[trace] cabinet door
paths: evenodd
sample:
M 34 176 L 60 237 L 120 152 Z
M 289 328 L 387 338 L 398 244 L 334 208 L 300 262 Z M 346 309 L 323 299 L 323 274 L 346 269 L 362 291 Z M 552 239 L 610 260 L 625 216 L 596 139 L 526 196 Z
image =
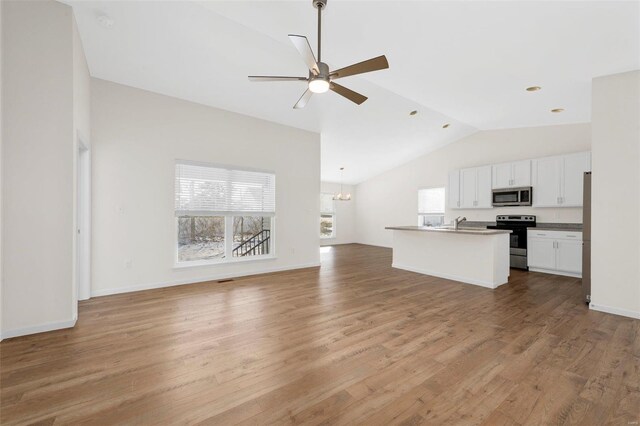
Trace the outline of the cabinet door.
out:
M 582 270 L 582 241 L 562 240 L 557 240 L 556 243 L 557 247 L 556 252 L 556 269 L 560 271 L 578 274 L 581 274 Z
M 551 157 L 534 160 L 532 161 L 533 189 L 533 207 L 552 207 L 560 205 L 560 201 L 561 191 L 560 193 L 561 179 L 560 169 L 561 163 L 561 157 Z
M 511 186 L 512 176 L 512 168 L 511 163 L 505 163 L 492 166 L 492 188 L 506 188 Z
M 449 173 L 448 188 L 448 202 L 449 208 L 453 209 L 460 208 L 460 170 L 456 170 Z
M 547 238 L 528 237 L 527 242 L 527 259 L 528 267 L 546 269 L 552 270 L 556 268 L 556 250 L 554 247 L 555 240 Z
M 476 187 L 477 185 L 476 196 L 476 208 L 492 208 L 492 166 L 485 166 L 483 167 L 478 167 L 477 170 Z
M 477 172 L 476 168 L 469 168 L 460 170 L 460 208 L 474 208 L 476 204 L 477 188 Z
M 512 163 L 512 186 L 519 187 L 526 187 L 531 186 L 531 160 L 525 160 Z
M 561 205 L 569 207 L 572 206 L 583 206 L 583 186 L 584 172 L 590 171 L 590 152 L 564 156 L 562 159 L 563 164 L 562 171 L 562 194 Z

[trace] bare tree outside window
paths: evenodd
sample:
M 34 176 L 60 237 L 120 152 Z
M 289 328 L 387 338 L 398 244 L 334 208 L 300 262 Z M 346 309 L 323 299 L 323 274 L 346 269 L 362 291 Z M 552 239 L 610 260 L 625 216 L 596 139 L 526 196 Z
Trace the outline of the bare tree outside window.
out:
M 222 216 L 183 216 L 178 218 L 178 261 L 207 260 L 225 257 L 225 245 L 224 241 L 225 231 L 225 218 Z

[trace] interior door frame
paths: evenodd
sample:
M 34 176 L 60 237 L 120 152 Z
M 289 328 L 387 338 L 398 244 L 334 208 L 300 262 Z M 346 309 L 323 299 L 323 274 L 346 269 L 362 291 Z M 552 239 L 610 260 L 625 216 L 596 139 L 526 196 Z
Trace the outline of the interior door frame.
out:
M 90 146 L 79 135 L 77 139 L 78 145 L 77 154 L 77 180 L 76 203 L 76 267 L 77 301 L 84 300 L 91 298 L 91 153 Z

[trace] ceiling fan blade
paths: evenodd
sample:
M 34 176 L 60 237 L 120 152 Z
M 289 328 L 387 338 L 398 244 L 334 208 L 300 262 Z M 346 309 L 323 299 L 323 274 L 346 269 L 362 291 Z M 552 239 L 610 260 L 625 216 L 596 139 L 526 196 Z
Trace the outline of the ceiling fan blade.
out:
M 290 34 L 288 36 L 302 57 L 305 63 L 311 72 L 317 75 L 319 72 L 319 68 L 317 62 L 307 38 L 305 36 Z
M 366 101 L 368 99 L 367 97 L 338 84 L 331 81 L 330 85 L 330 89 L 335 92 L 346 98 L 359 105 Z
M 305 107 L 308 101 L 311 97 L 313 93 L 308 88 L 303 94 L 301 97 L 294 106 L 293 108 L 296 109 L 301 109 Z
M 335 71 L 331 72 L 330 76 L 334 79 L 345 77 L 353 75 L 365 73 L 389 68 L 388 62 L 385 56 L 384 55 L 374 58 L 361 62 L 339 69 Z
M 308 77 L 300 77 L 278 76 L 248 76 L 249 80 L 253 82 L 279 81 L 307 81 Z

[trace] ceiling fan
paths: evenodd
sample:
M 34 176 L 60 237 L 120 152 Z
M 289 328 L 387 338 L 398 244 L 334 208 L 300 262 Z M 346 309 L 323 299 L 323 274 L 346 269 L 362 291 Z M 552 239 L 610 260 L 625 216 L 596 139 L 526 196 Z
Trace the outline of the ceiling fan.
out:
M 318 58 L 316 59 L 307 38 L 303 36 L 290 34 L 289 38 L 302 57 L 309 70 L 309 77 L 269 76 L 249 76 L 249 80 L 257 82 L 272 81 L 308 81 L 308 88 L 294 106 L 295 109 L 303 108 L 314 93 L 324 93 L 331 90 L 359 105 L 366 101 L 367 97 L 338 84 L 334 81 L 340 78 L 385 69 L 389 67 L 388 61 L 384 55 L 351 65 L 334 71 L 330 71 L 328 65 L 321 61 L 321 23 L 322 11 L 326 6 L 328 0 L 312 0 L 313 6 L 318 10 Z

